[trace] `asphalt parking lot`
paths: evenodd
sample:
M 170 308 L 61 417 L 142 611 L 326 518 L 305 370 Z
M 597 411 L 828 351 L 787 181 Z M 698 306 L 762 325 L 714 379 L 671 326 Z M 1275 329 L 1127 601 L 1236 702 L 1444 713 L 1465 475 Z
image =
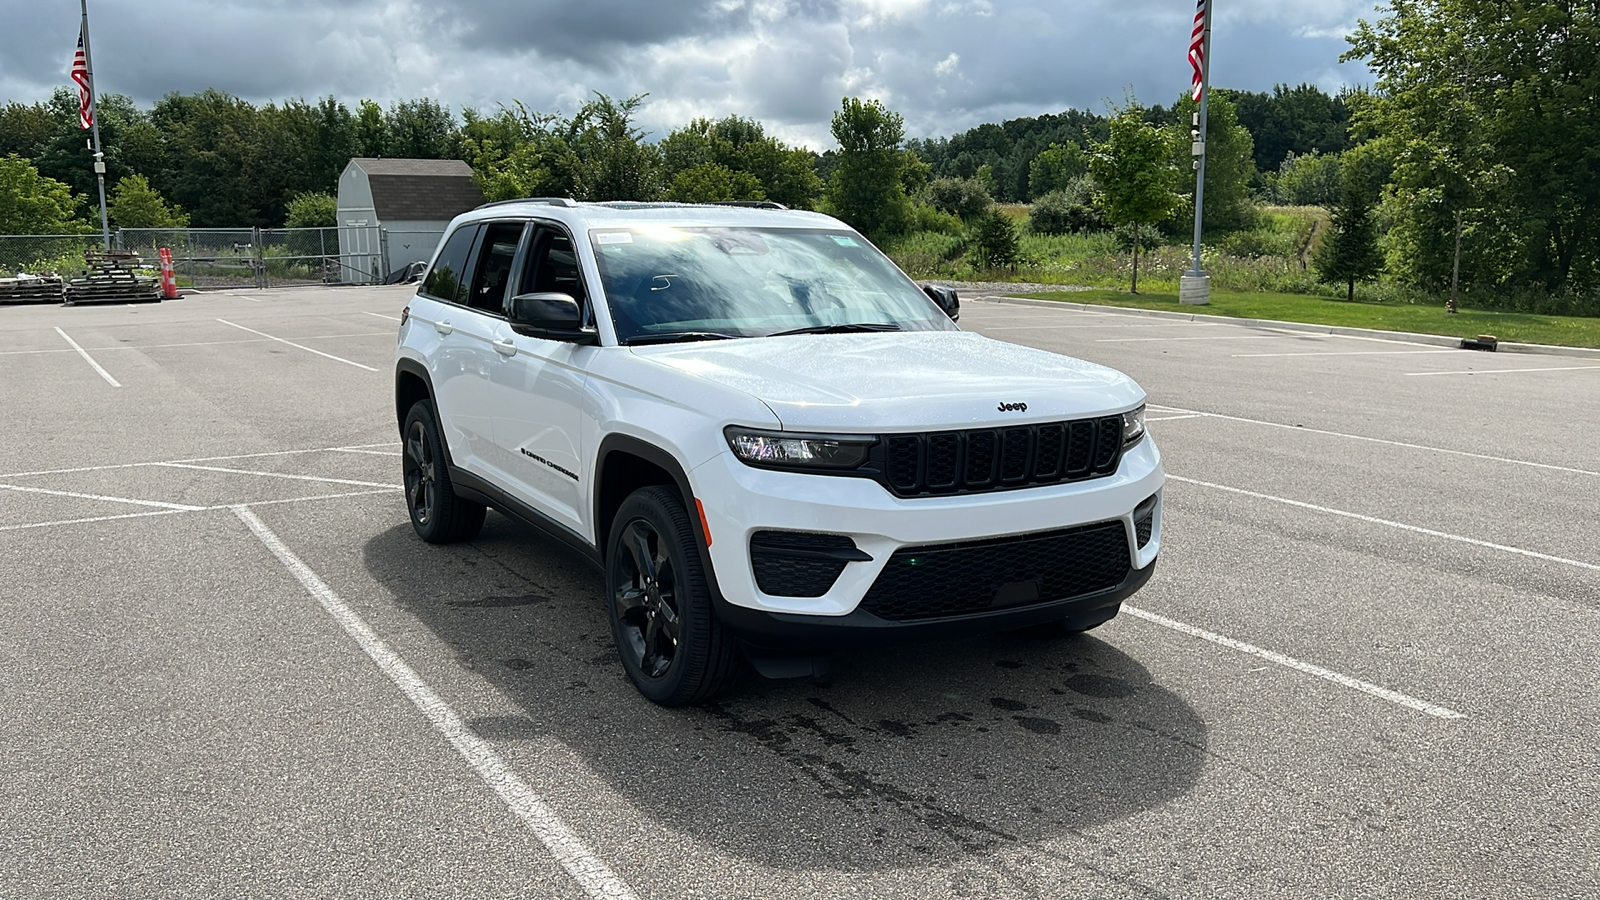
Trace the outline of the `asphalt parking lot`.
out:
M 1473 353 L 1399 342 L 968 300 L 964 328 L 1121 367 L 1144 385 L 1169 477 L 1163 555 L 1154 580 L 1115 621 L 1076 639 L 1013 635 L 842 656 L 833 683 L 755 681 L 714 708 L 664 711 L 637 696 L 614 658 L 596 576 L 574 555 L 493 514 L 476 542 L 436 548 L 414 538 L 401 496 L 390 370 L 395 329 L 410 288 L 214 292 L 160 305 L 0 309 L 0 898 L 189 896 L 669 898 L 862 897 L 1592 897 L 1600 895 L 1600 693 L 1594 673 L 1600 654 L 1600 360 Z

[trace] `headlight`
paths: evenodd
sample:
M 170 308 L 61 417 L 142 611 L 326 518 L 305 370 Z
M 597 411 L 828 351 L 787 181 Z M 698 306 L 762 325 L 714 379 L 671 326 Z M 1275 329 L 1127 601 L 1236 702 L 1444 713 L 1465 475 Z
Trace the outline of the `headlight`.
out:
M 870 449 L 878 440 L 874 437 L 838 436 L 759 431 L 737 427 L 729 427 L 724 431 L 731 448 L 740 461 L 753 466 L 789 469 L 856 469 L 867 460 Z
M 1145 437 L 1146 431 L 1145 417 L 1146 413 L 1146 407 L 1143 405 L 1122 415 L 1123 446 L 1125 450 L 1132 447 Z

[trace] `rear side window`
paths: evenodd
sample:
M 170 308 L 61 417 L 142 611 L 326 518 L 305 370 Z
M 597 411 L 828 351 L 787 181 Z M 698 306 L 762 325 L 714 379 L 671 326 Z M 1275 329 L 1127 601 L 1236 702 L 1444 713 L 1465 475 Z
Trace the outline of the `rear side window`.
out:
M 507 283 L 513 267 L 513 263 L 524 229 L 524 223 L 494 222 L 485 227 L 483 239 L 479 243 L 478 258 L 467 303 L 473 308 L 496 315 L 503 315 Z
M 463 279 L 471 249 L 480 227 L 476 223 L 460 227 L 451 234 L 424 280 L 420 293 L 449 302 L 465 302 L 466 291 Z

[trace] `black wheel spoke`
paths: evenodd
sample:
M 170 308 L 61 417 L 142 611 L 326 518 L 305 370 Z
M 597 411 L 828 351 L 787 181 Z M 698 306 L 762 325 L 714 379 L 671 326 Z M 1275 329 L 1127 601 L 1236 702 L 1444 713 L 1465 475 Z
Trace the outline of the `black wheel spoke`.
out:
M 646 594 L 643 588 L 631 585 L 614 591 L 614 600 L 619 618 L 626 622 L 637 626 L 643 619 L 647 612 L 644 602 Z
M 628 528 L 625 541 L 638 573 L 646 585 L 653 583 L 658 580 L 658 567 L 648 545 L 654 532 L 647 523 L 641 520 L 631 523 Z

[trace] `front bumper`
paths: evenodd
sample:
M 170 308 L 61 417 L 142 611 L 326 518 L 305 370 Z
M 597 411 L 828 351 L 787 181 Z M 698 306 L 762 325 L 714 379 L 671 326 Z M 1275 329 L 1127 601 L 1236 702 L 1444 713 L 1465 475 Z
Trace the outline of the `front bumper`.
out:
M 765 470 L 743 465 L 728 451 L 693 469 L 690 482 L 702 505 L 712 542 L 709 548 L 723 621 L 732 629 L 761 642 L 787 634 L 809 633 L 819 638 L 853 632 L 871 636 L 908 630 L 924 634 L 1000 621 L 1007 627 L 1110 610 L 1146 582 L 1160 549 L 1163 472 L 1155 442 L 1149 437 L 1125 453 L 1115 475 L 1083 482 L 959 496 L 900 499 L 869 479 Z M 940 619 L 892 623 L 857 608 L 898 549 L 1038 534 L 1115 520 L 1125 527 L 1131 569 L 1121 586 L 1086 596 Z M 795 531 L 848 536 L 871 560 L 849 562 L 830 589 L 818 597 L 773 596 L 759 589 L 750 558 L 750 537 L 758 531 Z M 1157 496 L 1149 540 L 1140 548 L 1133 518 L 1134 509 L 1151 496 Z

